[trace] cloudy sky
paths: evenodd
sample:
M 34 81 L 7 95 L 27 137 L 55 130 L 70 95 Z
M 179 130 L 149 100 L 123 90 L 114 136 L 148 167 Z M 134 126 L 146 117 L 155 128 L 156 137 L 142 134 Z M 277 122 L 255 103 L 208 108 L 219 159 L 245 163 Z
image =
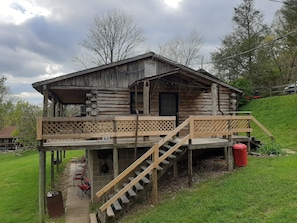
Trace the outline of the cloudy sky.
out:
M 178 35 L 187 34 L 195 27 L 200 31 L 203 39 L 203 45 L 200 52 L 205 60 L 209 59 L 209 53 L 214 51 L 220 44 L 220 39 L 233 29 L 231 21 L 234 10 L 243 0 L 88 0 L 84 1 L 80 0 L 0 0 L 0 76 L 7 77 L 6 85 L 10 88 L 10 93 L 24 100 L 36 105 L 42 105 L 42 96 L 32 88 L 32 83 L 83 69 L 72 61 L 75 56 L 80 54 L 81 48 L 79 44 L 86 35 L 95 15 L 105 13 L 114 9 L 122 9 L 133 17 L 138 26 L 142 28 L 146 37 L 147 50 L 156 51 L 159 45 Z M 263 12 L 266 23 L 271 23 L 276 10 L 281 7 L 281 3 L 268 0 L 255 0 L 255 7 Z

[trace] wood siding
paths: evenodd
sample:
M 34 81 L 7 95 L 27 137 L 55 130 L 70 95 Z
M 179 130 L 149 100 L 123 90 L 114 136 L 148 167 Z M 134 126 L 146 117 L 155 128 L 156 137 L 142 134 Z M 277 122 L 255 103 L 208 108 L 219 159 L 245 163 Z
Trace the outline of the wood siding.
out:
M 65 86 L 74 87 L 72 86 L 81 87 L 88 87 L 91 89 L 95 88 L 102 89 L 127 89 L 130 84 L 137 80 L 145 77 L 145 72 L 146 66 L 151 70 L 152 59 L 143 59 L 145 60 L 134 61 L 133 63 L 129 63 L 113 68 L 106 69 L 91 73 L 63 80 L 56 83 L 59 86 Z M 158 60 L 155 60 L 156 66 L 156 73 L 158 74 L 170 71 L 176 67 Z M 148 64 L 147 66 L 146 61 Z

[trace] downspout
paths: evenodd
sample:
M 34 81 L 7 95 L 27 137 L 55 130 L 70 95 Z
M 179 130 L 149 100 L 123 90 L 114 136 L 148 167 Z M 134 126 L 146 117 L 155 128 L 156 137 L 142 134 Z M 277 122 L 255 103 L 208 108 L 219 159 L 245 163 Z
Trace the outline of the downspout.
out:
M 220 94 L 220 85 L 217 85 L 217 92 L 218 106 L 218 111 L 223 115 L 224 115 L 223 111 L 221 109 Z
M 137 108 L 136 110 L 136 126 L 135 137 L 135 141 L 134 156 L 134 162 L 137 158 L 137 145 L 138 131 L 139 114 L 139 112 Z

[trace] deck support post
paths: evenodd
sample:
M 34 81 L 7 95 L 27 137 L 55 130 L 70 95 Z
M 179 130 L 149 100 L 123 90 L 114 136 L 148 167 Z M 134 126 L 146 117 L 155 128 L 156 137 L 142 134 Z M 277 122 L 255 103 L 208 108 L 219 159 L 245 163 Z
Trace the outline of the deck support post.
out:
M 39 151 L 39 221 L 40 223 L 44 223 L 45 207 L 45 197 L 46 179 L 46 152 L 41 149 Z
M 227 163 L 228 171 L 230 171 L 234 169 L 234 164 L 233 159 L 232 148 L 233 147 L 229 146 L 227 148 Z
M 56 169 L 57 173 L 59 173 L 59 169 L 60 161 L 59 151 L 56 151 Z
M 157 168 L 154 168 L 152 171 L 152 204 L 155 205 L 157 204 L 158 200 L 158 185 L 157 172 Z
M 45 203 L 46 185 L 46 152 L 43 147 L 43 143 L 44 142 L 40 141 L 39 148 L 39 215 L 40 223 L 44 223 L 45 207 Z M 43 117 L 48 117 L 48 108 L 49 92 L 46 84 L 43 87 Z
M 119 162 L 118 153 L 118 149 L 115 145 L 115 147 L 113 147 L 113 162 L 114 178 L 116 178 L 118 176 L 119 172 Z M 119 185 L 117 185 L 119 184 L 115 185 L 115 190 L 118 189 Z
M 53 189 L 55 185 L 54 184 L 54 151 L 51 151 L 51 188 Z
M 192 187 L 192 182 L 193 172 L 192 157 L 192 150 L 190 146 L 188 148 L 188 181 L 189 187 Z
M 143 114 L 145 115 L 149 115 L 150 113 L 149 109 L 150 101 L 150 82 L 148 81 L 144 81 L 143 86 Z M 149 140 L 149 136 L 144 136 L 143 139 L 145 141 Z
M 152 155 L 152 159 L 154 166 L 154 167 L 152 171 L 152 204 L 154 205 L 158 203 L 158 174 L 157 169 L 159 165 L 158 159 L 159 157 L 159 147 L 156 147 Z

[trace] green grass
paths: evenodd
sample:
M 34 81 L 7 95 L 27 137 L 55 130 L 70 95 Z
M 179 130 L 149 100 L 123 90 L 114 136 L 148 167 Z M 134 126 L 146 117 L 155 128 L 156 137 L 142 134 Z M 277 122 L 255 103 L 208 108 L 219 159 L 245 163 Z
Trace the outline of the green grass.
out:
M 297 206 L 297 172 L 295 171 L 297 167 L 297 156 L 292 156 L 288 157 L 258 158 L 250 158 L 248 166 L 244 168 L 239 169 L 233 173 L 195 185 L 193 189 L 187 189 L 181 192 L 175 197 L 146 210 L 123 219 L 122 223 L 153 223 L 157 222 L 168 223 L 174 222 L 193 223 L 219 223 L 230 223 L 234 222 L 243 223 L 258 222 L 256 223 L 281 222 L 295 222 L 297 218 L 297 214 L 296 210 Z
M 297 111 L 296 107 L 297 103 L 297 94 L 293 94 L 295 95 L 290 95 L 253 100 L 247 105 L 240 109 L 246 111 L 252 111 L 252 115 L 262 123 L 274 136 L 277 142 L 282 146 L 293 150 L 297 150 L 297 142 L 296 138 L 297 132 Z M 259 130 L 256 125 L 251 125 L 254 129 L 253 136 L 256 136 L 256 138 L 267 142 L 270 140 L 264 132 Z
M 13 154 L 15 153 L 0 154 L 1 185 L 0 196 L 0 222 L 11 223 L 30 223 L 39 222 L 38 203 L 38 198 L 39 156 L 37 151 L 23 152 L 20 157 Z M 83 151 L 70 151 L 66 153 L 66 157 L 64 163 L 72 157 L 81 155 Z M 50 160 L 50 153 L 47 153 L 47 183 L 50 184 L 49 177 L 50 177 L 49 172 L 50 168 L 49 164 Z

